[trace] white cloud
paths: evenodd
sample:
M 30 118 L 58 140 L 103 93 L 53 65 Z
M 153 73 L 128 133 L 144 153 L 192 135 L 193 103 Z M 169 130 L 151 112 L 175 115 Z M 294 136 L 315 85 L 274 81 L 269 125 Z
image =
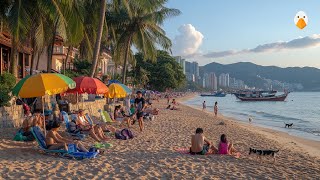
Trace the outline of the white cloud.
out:
M 194 26 L 193 26 L 190 24 L 185 24 L 181 26 L 178 28 L 179 34 L 174 38 L 172 50 L 174 55 L 177 55 L 186 57 L 191 56 L 197 52 L 199 48 L 202 43 L 204 37 L 201 32 L 197 31 Z
M 212 52 L 205 54 L 203 54 L 203 57 L 210 58 L 217 58 L 235 55 L 250 53 L 275 52 L 276 51 L 295 49 L 301 49 L 305 48 L 316 47 L 320 45 L 320 34 L 315 34 L 315 35 L 297 38 L 290 41 L 284 42 L 277 42 L 259 45 L 256 47 L 252 49 L 246 49 L 237 51 L 233 50 L 221 51 L 216 52 Z

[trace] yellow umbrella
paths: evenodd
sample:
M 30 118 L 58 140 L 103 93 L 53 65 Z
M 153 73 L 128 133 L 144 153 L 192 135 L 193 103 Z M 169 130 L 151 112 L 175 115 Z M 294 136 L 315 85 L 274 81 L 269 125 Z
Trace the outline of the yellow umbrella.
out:
M 123 84 L 115 83 L 111 83 L 113 84 L 109 85 L 109 90 L 107 94 L 106 94 L 108 98 L 122 98 L 126 97 L 128 93 L 126 89 Z
M 13 89 L 12 91 L 13 95 L 21 97 L 21 98 L 43 97 L 45 95 L 52 95 L 62 93 L 68 90 L 69 88 L 72 89 L 76 87 L 76 83 L 70 78 L 61 74 L 53 73 L 41 73 L 43 74 L 38 74 L 30 76 L 28 76 L 20 80 Z M 44 99 L 42 98 L 42 103 L 43 115 L 44 113 Z M 45 123 L 44 121 L 44 127 L 45 133 L 46 135 Z

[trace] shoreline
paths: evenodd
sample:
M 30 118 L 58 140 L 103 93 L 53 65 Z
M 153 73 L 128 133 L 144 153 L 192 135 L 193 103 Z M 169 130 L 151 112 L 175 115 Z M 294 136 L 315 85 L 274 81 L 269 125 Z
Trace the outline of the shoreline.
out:
M 243 128 L 244 128 L 252 132 L 258 133 L 263 135 L 267 138 L 273 140 L 275 140 L 282 144 L 284 144 L 292 149 L 294 149 L 301 152 L 306 152 L 308 155 L 320 158 L 320 141 L 313 140 L 289 134 L 289 133 L 277 130 L 272 129 L 268 127 L 262 127 L 258 125 L 254 124 L 247 123 L 239 120 L 236 118 L 225 116 L 219 112 L 218 117 L 223 121 L 230 121 L 239 125 Z M 213 113 L 209 111 L 204 111 L 199 107 L 194 106 L 186 104 L 185 101 L 186 101 L 193 98 L 197 95 L 195 94 L 191 97 L 190 97 L 183 99 L 179 99 L 180 103 L 184 105 L 199 111 L 204 112 L 210 115 L 211 116 L 213 116 Z

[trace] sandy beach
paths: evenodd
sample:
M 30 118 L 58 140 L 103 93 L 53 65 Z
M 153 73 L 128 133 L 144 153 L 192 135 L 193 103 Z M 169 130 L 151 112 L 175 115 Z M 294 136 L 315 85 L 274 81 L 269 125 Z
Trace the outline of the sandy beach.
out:
M 209 114 L 181 104 L 179 106 L 180 110 L 174 111 L 165 109 L 166 105 L 165 99 L 153 105 L 160 109 L 160 113 L 153 122 L 147 121 L 145 132 L 138 133 L 138 124 L 134 125 L 132 129 L 136 136 L 134 139 L 125 141 L 113 139 L 109 140 L 114 146 L 104 154 L 90 160 L 75 160 L 65 159 L 52 155 L 43 154 L 38 150 L 36 142 L 25 143 L 12 141 L 14 132 L 11 128 L 0 132 L 0 178 L 5 179 L 28 179 L 32 178 L 39 179 L 55 179 L 59 178 L 68 179 L 162 179 L 256 179 L 320 179 L 320 160 L 319 151 L 315 151 L 320 143 L 293 137 L 283 133 L 244 124 L 222 116 L 215 118 Z M 216 145 L 221 134 L 225 133 L 234 144 L 235 148 L 241 153 L 240 158 L 222 155 L 209 155 L 205 156 L 181 154 L 174 149 L 181 148 L 186 148 L 190 146 L 190 137 L 197 127 L 202 127 L 206 137 Z M 279 149 L 280 151 L 277 155 L 277 161 L 273 165 L 272 158 L 266 157 L 260 162 L 256 157 L 248 154 L 250 146 L 260 149 Z M 88 144 L 94 143 L 90 137 L 84 141 Z M 222 120 L 226 125 L 219 125 Z

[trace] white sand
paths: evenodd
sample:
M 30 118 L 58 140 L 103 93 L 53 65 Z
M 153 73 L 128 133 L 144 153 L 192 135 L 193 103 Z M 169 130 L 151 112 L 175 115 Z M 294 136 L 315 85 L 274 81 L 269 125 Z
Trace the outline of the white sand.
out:
M 160 115 L 152 122 L 146 122 L 146 129 L 143 133 L 139 133 L 137 124 L 132 128 L 136 135 L 134 139 L 125 141 L 113 139 L 109 141 L 115 146 L 103 155 L 91 160 L 83 160 L 79 161 L 60 158 L 56 156 L 42 154 L 38 151 L 36 143 L 12 142 L 13 134 L 9 129 L 0 132 L 0 178 L 7 179 L 51 178 L 88 179 L 103 179 L 112 178 L 131 179 L 135 178 L 142 179 L 192 179 L 196 178 L 221 179 L 286 179 L 320 179 L 320 158 L 311 152 L 305 152 L 306 147 L 318 148 L 320 144 L 300 139 L 294 139 L 284 133 L 277 134 L 273 131 L 241 124 L 224 117 L 215 119 L 210 115 L 180 104 L 180 111 L 165 110 L 166 105 L 163 101 L 154 105 L 160 109 Z M 206 156 L 193 156 L 178 153 L 173 149 L 190 146 L 190 137 L 198 126 L 204 128 L 206 137 L 216 144 L 221 134 L 225 133 L 242 155 L 239 159 L 229 156 L 214 155 Z M 272 158 L 264 158 L 261 164 L 254 156 L 248 156 L 249 146 L 264 149 L 280 149 L 276 163 L 272 164 Z M 93 142 L 90 137 L 85 141 L 88 145 Z M 217 125 L 223 120 L 227 125 Z M 275 135 L 284 137 L 275 139 Z M 317 157 L 311 157 L 308 153 L 312 154 Z

